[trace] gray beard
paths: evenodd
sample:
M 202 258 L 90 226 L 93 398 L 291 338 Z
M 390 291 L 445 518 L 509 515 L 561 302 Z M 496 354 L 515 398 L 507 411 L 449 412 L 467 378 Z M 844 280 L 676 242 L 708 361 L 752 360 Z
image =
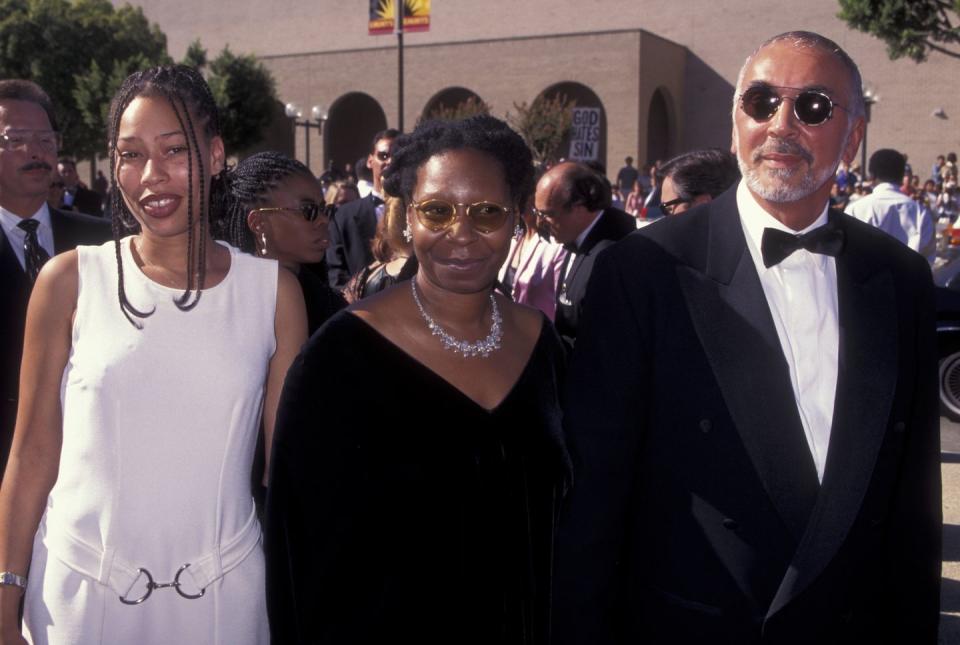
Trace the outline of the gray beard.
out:
M 797 169 L 778 168 L 762 170 L 756 167 L 747 167 L 743 161 L 738 158 L 738 165 L 749 189 L 764 200 L 774 203 L 788 203 L 798 201 L 807 197 L 815 192 L 834 176 L 839 165 L 839 160 L 831 167 L 825 168 L 820 175 L 814 174 L 811 167 L 804 171 Z M 786 182 L 799 173 L 803 173 L 799 183 L 791 186 Z M 764 183 L 761 173 L 765 173 L 768 181 Z

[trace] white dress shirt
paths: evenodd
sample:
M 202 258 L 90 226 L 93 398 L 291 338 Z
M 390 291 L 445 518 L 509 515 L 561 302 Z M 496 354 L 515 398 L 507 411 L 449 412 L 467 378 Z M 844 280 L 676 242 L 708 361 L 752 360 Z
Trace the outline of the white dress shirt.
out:
M 25 270 L 24 242 L 26 237 L 26 232 L 17 225 L 24 219 L 0 206 L 0 224 L 21 266 Z M 36 219 L 39 223 L 37 234 L 40 245 L 44 248 L 51 258 L 54 254 L 54 242 L 50 216 L 47 204 L 44 202 L 38 211 L 28 219 Z
M 774 228 L 794 234 L 808 232 L 827 223 L 827 203 L 814 223 L 801 231 L 793 231 L 764 210 L 741 181 L 737 193 L 737 204 L 748 247 L 756 268 L 773 319 L 788 368 L 795 399 L 800 418 L 819 478 L 822 483 L 831 431 L 838 374 L 839 329 L 836 267 L 835 258 L 799 249 L 773 267 L 765 268 L 761 253 L 761 242 L 764 228 Z
M 848 205 L 846 209 L 846 213 L 887 233 L 921 254 L 931 263 L 936 259 L 935 224 L 929 210 L 903 193 L 893 183 L 879 183 L 870 194 Z

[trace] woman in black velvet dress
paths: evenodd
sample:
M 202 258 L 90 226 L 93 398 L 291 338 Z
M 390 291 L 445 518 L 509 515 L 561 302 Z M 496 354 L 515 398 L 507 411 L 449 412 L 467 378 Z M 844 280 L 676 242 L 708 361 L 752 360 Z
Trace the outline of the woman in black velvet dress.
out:
M 347 306 L 345 299 L 314 272 L 302 265 L 315 265 L 323 261 L 328 243 L 329 209 L 324 202 L 319 182 L 305 165 L 280 153 L 268 151 L 246 157 L 227 173 L 228 197 L 225 210 L 227 215 L 218 235 L 238 248 L 261 257 L 276 259 L 296 275 L 302 289 L 308 317 L 308 333 L 312 334 L 332 315 Z
M 459 122 L 426 123 L 396 141 L 392 162 L 385 174 L 386 190 L 404 199 L 408 229 L 420 267 L 414 278 L 357 303 L 334 317 L 307 343 L 288 375 L 278 414 L 266 518 L 268 607 L 274 643 L 546 643 L 548 639 L 551 557 L 557 509 L 571 474 L 561 430 L 558 394 L 564 352 L 554 330 L 543 314 L 493 293 L 495 278 L 508 250 L 518 208 L 532 189 L 532 158 L 519 136 L 498 119 L 482 116 Z

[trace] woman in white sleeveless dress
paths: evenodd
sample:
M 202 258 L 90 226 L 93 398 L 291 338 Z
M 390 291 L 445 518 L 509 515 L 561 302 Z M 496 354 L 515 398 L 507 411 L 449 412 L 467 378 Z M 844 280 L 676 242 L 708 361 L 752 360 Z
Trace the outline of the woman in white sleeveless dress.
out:
M 27 578 L 23 637 L 16 626 L 20 579 L 0 586 L 0 643 L 190 643 L 242 645 L 268 643 L 260 533 L 250 489 L 250 469 L 261 415 L 269 446 L 282 379 L 305 337 L 306 320 L 297 280 L 273 261 L 257 259 L 211 239 L 209 220 L 218 210 L 225 153 L 210 89 L 195 70 L 174 65 L 136 73 L 126 80 L 110 107 L 111 173 L 118 188 L 113 191 L 114 242 L 59 255 L 46 264 L 35 285 L 28 314 L 18 418 L 13 449 L 0 496 L 0 569 Z M 123 227 L 137 234 L 121 238 Z

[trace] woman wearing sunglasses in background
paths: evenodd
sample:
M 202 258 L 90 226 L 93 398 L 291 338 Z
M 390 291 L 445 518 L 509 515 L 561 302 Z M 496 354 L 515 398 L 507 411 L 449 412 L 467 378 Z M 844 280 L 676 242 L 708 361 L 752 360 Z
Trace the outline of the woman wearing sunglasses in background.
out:
M 332 315 L 346 306 L 346 301 L 313 272 L 301 269 L 302 265 L 322 262 L 328 243 L 329 209 L 324 203 L 319 182 L 305 165 L 278 152 L 262 152 L 247 157 L 228 173 L 227 181 L 229 193 L 225 236 L 231 244 L 260 257 L 276 259 L 298 277 L 306 305 L 309 335 L 315 331 Z
M 406 224 L 420 268 L 414 278 L 358 303 L 333 318 L 305 347 L 287 377 L 267 503 L 268 605 L 274 642 L 390 642 L 402 635 L 419 643 L 544 643 L 547 639 L 552 541 L 558 504 L 569 478 L 569 462 L 562 437 L 557 392 L 563 353 L 558 337 L 542 313 L 512 302 L 493 291 L 498 270 L 506 258 L 518 208 L 532 190 L 532 157 L 520 137 L 497 119 L 483 115 L 458 122 L 426 123 L 396 141 L 392 162 L 385 172 L 385 190 L 404 199 Z M 357 386 L 372 374 L 390 374 L 391 384 L 374 398 Z

